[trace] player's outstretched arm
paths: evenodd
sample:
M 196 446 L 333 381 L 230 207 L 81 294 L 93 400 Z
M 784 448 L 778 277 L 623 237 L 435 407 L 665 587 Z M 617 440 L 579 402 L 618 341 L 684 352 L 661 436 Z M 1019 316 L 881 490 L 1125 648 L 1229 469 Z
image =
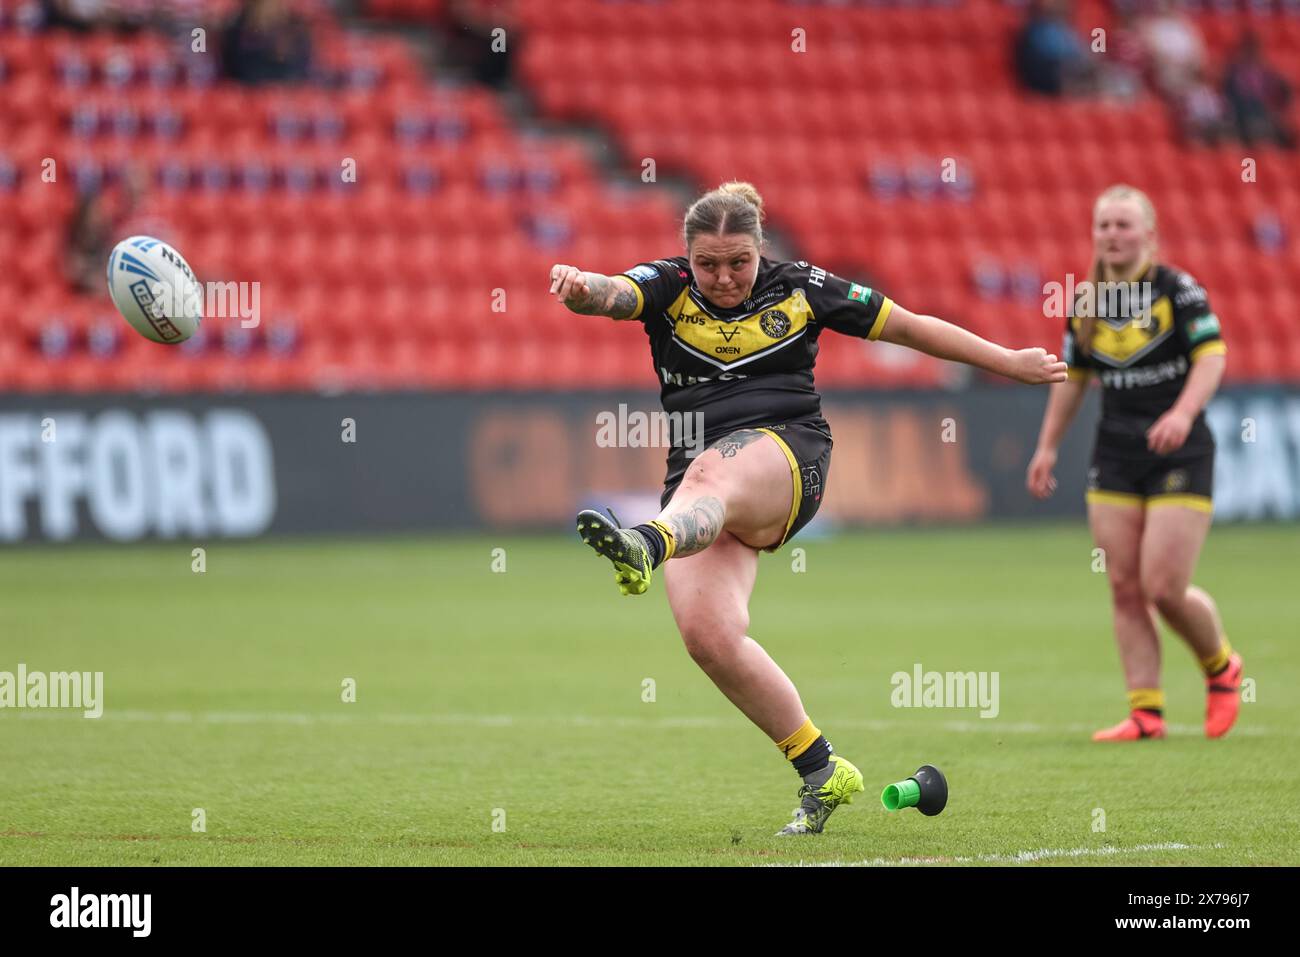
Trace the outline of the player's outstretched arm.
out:
M 552 266 L 550 291 L 569 309 L 578 314 L 607 316 L 617 320 L 633 318 L 638 310 L 639 298 L 630 280 L 580 270 L 576 267 L 562 264 Z
M 1028 384 L 1041 384 L 1066 381 L 1067 365 L 1042 348 L 1011 350 L 986 340 L 962 328 L 932 316 L 916 315 L 894 303 L 880 334 L 879 339 L 906 346 L 942 359 L 961 362 Z

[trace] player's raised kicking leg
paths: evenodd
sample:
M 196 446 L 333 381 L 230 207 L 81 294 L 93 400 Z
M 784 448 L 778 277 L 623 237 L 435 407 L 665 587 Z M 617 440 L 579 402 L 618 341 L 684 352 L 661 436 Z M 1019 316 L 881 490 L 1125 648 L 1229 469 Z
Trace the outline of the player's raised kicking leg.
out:
M 759 429 L 744 429 L 731 433 L 698 456 L 686 471 L 672 498 L 654 521 L 625 530 L 597 511 L 580 512 L 576 526 L 584 541 L 614 564 L 616 580 L 623 594 L 644 594 L 656 567 L 671 558 L 684 558 L 708 548 L 725 528 L 754 547 L 761 548 L 781 541 L 787 529 L 792 492 L 789 462 L 778 441 Z
M 583 512 L 577 520 L 582 539 L 615 564 L 616 578 L 624 594 L 644 593 L 654 566 L 673 558 L 665 570 L 668 598 L 688 652 L 721 691 L 776 744 L 803 779 L 793 821 L 780 831 L 781 835 L 820 833 L 833 810 L 863 789 L 862 775 L 848 760 L 833 754 L 829 743 L 808 717 L 792 682 L 759 644 L 746 634 L 749 624 L 748 604 L 756 576 L 759 550 L 783 542 L 792 524 L 797 503 L 792 454 L 783 440 L 760 430 L 737 430 L 710 448 L 689 467 L 666 508 L 648 525 L 623 530 L 596 512 Z

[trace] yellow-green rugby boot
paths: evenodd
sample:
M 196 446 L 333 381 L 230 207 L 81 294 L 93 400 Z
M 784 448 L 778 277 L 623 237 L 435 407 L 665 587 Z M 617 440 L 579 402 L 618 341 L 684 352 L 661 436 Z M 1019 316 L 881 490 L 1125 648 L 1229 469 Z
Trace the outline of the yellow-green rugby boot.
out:
M 633 531 L 620 528 L 611 510 L 609 518 L 593 510 L 584 510 L 577 515 L 577 530 L 584 542 L 598 553 L 612 562 L 615 569 L 615 579 L 623 595 L 639 595 L 645 593 L 652 579 L 652 566 L 650 557 L 641 535 Z
M 859 770 L 845 758 L 832 754 L 827 768 L 808 776 L 798 792 L 802 803 L 793 811 L 794 820 L 778 832 L 776 836 L 821 833 L 828 818 L 838 805 L 852 803 L 853 794 L 864 791 L 863 776 Z M 824 774 L 826 779 L 818 784 L 817 779 Z

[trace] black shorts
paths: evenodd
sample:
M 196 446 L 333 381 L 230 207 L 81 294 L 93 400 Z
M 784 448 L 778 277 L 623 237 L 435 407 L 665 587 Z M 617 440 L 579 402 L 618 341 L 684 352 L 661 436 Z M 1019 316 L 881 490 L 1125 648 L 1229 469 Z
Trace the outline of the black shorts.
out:
M 1163 456 L 1144 450 L 1140 452 L 1121 452 L 1100 442 L 1094 447 L 1092 461 L 1088 472 L 1086 500 L 1090 503 L 1135 504 L 1146 508 L 1164 505 L 1178 505 L 1212 513 L 1213 476 L 1215 452 L 1214 448 Z
M 796 422 L 754 427 L 735 431 L 760 431 L 774 438 L 785 454 L 790 466 L 794 493 L 791 511 L 782 540 L 763 550 L 776 551 L 810 522 L 819 508 L 825 491 L 833 442 L 825 419 L 818 418 Z M 674 447 L 670 451 L 664 489 L 661 499 L 661 508 L 667 506 L 692 461 L 684 447 Z M 710 448 L 724 440 L 723 436 L 709 446 Z

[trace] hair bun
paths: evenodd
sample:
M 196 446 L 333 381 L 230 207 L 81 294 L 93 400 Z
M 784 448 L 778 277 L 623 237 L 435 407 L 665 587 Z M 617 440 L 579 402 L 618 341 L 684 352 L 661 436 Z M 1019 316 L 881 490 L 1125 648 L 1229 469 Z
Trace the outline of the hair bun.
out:
M 745 199 L 757 208 L 759 216 L 761 222 L 765 217 L 762 197 L 752 183 L 741 181 L 731 181 L 720 185 L 718 191 L 723 193 L 737 195 Z

